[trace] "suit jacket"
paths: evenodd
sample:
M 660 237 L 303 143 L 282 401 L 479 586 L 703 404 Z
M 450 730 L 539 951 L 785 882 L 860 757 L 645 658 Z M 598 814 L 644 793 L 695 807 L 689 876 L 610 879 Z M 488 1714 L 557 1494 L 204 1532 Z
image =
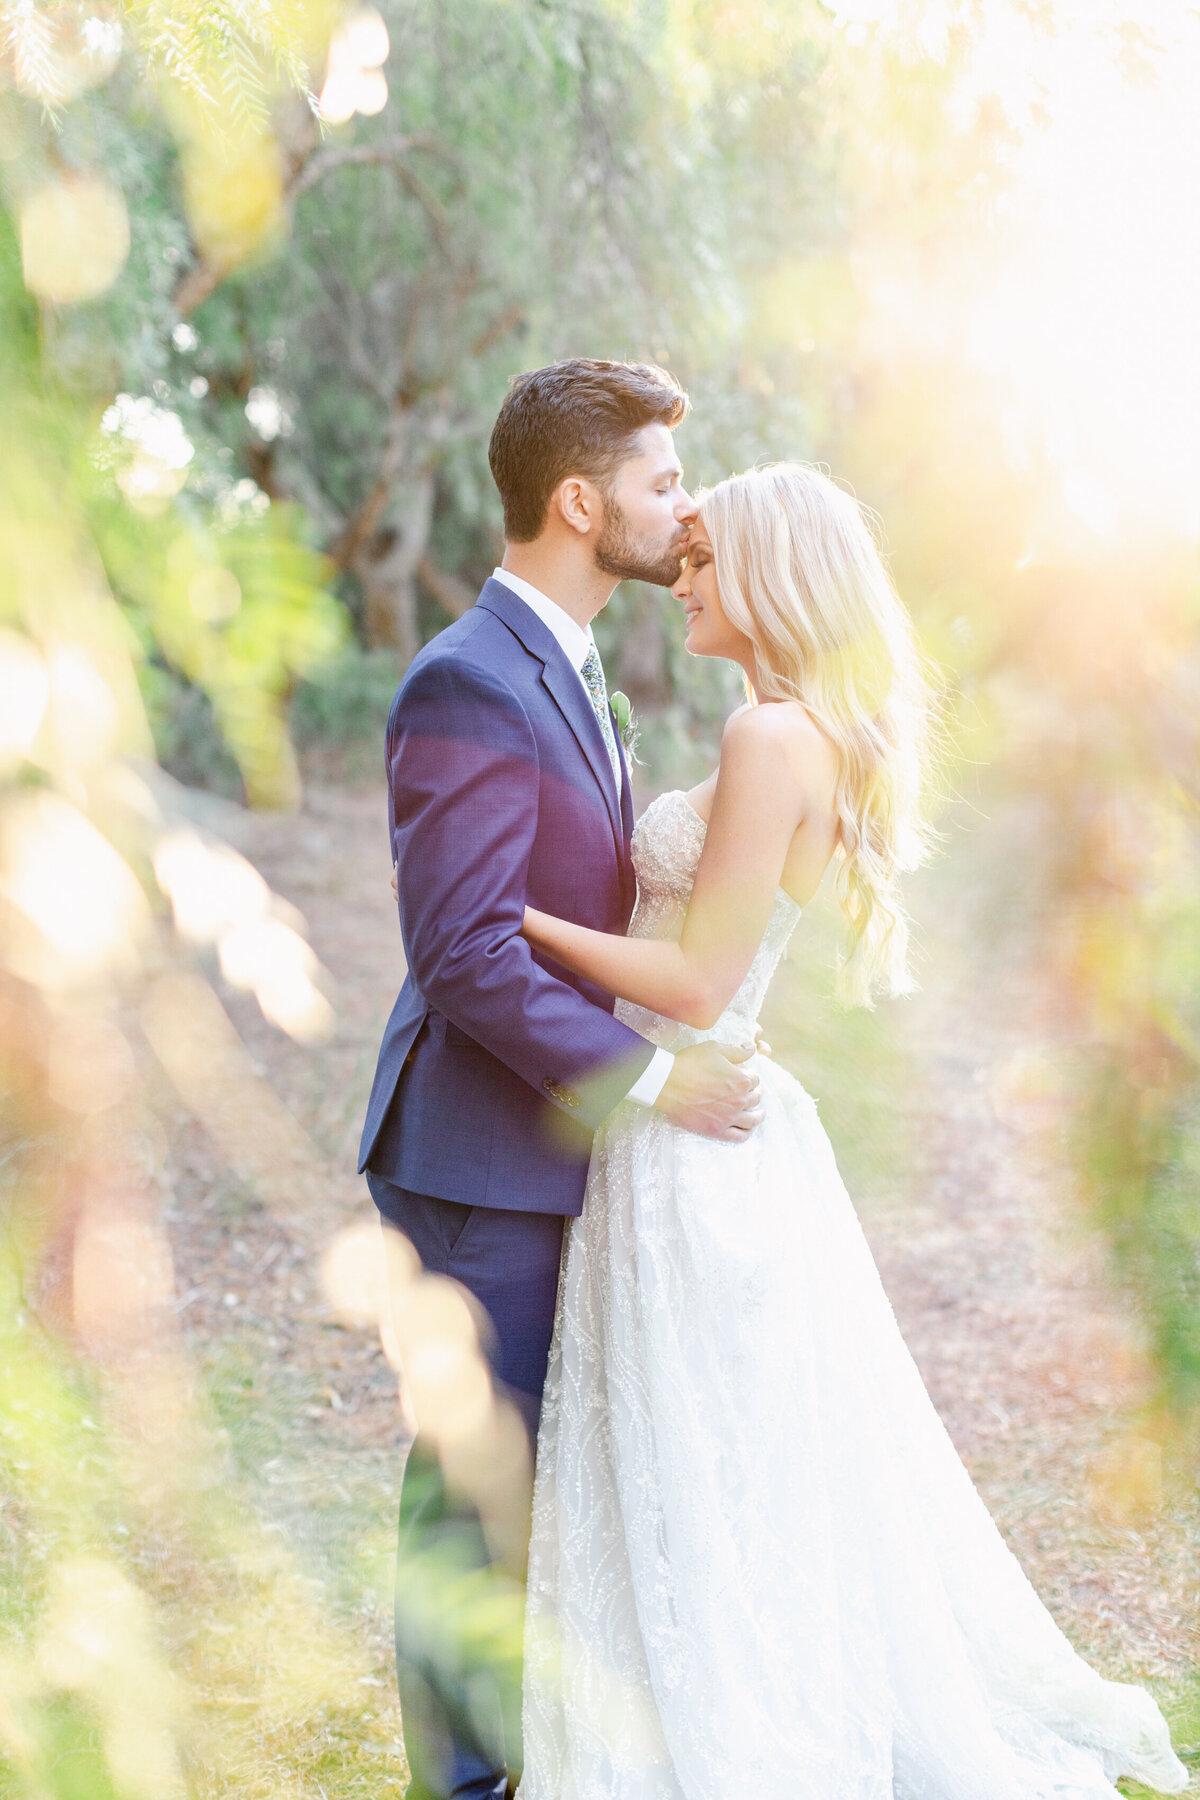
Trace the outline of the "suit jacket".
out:
M 547 626 L 504 584 L 488 579 L 474 608 L 417 654 L 393 701 L 386 734 L 391 843 L 399 869 L 399 912 L 409 972 L 384 1032 L 358 1163 L 406 1190 L 488 1207 L 573 1215 L 581 1210 L 593 1131 L 651 1061 L 653 1046 L 612 1016 L 613 998 L 533 951 L 519 933 L 526 904 L 612 934 L 626 930 L 636 893 L 629 848 L 633 820 L 627 779 L 617 796 L 602 733 L 581 680 Z

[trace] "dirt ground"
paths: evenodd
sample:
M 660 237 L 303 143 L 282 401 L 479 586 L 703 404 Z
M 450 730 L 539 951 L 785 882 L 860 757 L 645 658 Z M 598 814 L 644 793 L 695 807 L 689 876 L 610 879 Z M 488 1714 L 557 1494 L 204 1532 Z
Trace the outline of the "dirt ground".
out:
M 1102 1250 L 1081 1214 L 1063 1142 L 1056 1028 L 1020 939 L 995 932 L 989 907 L 1003 906 L 1004 835 L 960 836 L 915 891 L 925 964 L 923 993 L 865 1021 L 846 1023 L 812 997 L 826 978 L 827 934 L 818 922 L 777 979 L 766 1024 L 776 1051 L 818 1098 L 905 1335 L 949 1430 L 1001 1528 L 1064 1630 L 1108 1675 L 1149 1681 L 1174 1715 L 1185 1747 L 1200 1739 L 1195 1703 L 1200 1545 L 1195 1497 L 1158 1489 L 1156 1451 L 1130 1424 L 1146 1374 L 1128 1304 L 1108 1280 Z M 179 1109 L 171 1144 L 171 1218 L 181 1317 L 192 1353 L 206 1370 L 244 1474 L 261 1506 L 359 1631 L 370 1658 L 361 1733 L 388 1794 L 402 1771 L 390 1675 L 388 1557 L 405 1440 L 392 1376 L 372 1336 L 338 1327 L 319 1291 L 311 1203 L 303 1232 L 289 1228 L 286 1196 L 264 1208 L 226 1165 L 205 1130 Z M 276 890 L 304 914 L 313 947 L 331 978 L 337 1025 L 329 1042 L 303 1049 L 266 1025 L 245 997 L 221 991 L 256 1064 L 312 1139 L 330 1177 L 316 1204 L 317 1239 L 370 1209 L 352 1168 L 379 1036 L 403 969 L 389 885 L 381 783 L 361 778 L 349 784 L 312 780 L 301 813 L 291 817 L 226 816 L 223 824 Z

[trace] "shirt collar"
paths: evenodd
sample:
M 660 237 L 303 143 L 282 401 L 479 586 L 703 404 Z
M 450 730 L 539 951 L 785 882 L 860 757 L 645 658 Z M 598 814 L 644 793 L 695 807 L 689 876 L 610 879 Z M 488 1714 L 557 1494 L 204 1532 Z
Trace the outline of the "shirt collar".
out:
M 595 642 L 590 627 L 582 627 L 559 605 L 526 580 L 507 570 L 497 567 L 493 572 L 493 579 L 505 585 L 520 598 L 551 631 L 573 667 L 579 672 Z

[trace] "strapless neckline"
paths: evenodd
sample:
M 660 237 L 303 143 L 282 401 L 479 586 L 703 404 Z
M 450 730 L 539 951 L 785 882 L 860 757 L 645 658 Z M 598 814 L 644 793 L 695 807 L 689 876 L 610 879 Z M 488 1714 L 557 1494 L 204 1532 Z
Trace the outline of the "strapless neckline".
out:
M 638 886 L 637 904 L 628 929 L 631 937 L 679 938 L 707 833 L 707 824 L 680 788 L 660 794 L 645 810 L 633 830 L 632 855 Z M 776 892 L 760 943 L 745 977 L 716 1024 L 707 1030 L 686 1026 L 619 999 L 616 1016 L 648 1039 L 673 1051 L 712 1036 L 724 1042 L 751 1042 L 769 982 L 802 911 L 798 905 L 780 886 Z
M 663 791 L 646 809 L 647 814 L 657 802 L 676 799 L 680 801 L 690 818 L 699 829 L 701 839 L 707 835 L 708 822 L 689 799 L 685 790 L 676 789 Z M 803 910 L 802 905 L 794 899 L 783 886 L 779 885 L 777 889 L 777 897 L 787 902 L 794 910 L 798 920 Z

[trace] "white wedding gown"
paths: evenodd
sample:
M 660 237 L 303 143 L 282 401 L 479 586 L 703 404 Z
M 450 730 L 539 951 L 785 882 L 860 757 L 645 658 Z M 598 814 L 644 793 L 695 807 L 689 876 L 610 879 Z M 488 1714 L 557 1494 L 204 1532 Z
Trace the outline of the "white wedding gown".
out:
M 675 1129 L 656 1112 L 624 1102 L 597 1138 L 583 1214 L 570 1227 L 538 1454 L 527 1621 L 524 1800 L 1114 1800 L 1120 1773 L 1173 1793 L 1187 1783 L 1155 1703 L 1139 1688 L 1102 1681 L 1070 1648 L 999 1535 L 936 1414 L 897 1327 L 811 1097 L 775 1063 L 761 1062 L 765 1118 L 745 1144 L 726 1146 Z M 643 936 L 677 933 L 706 828 L 681 792 L 652 803 L 633 837 L 640 896 L 631 931 Z M 800 912 L 781 891 L 751 970 L 717 1027 L 703 1034 L 622 1003 L 620 1016 L 670 1050 L 706 1037 L 749 1043 L 768 984 Z

